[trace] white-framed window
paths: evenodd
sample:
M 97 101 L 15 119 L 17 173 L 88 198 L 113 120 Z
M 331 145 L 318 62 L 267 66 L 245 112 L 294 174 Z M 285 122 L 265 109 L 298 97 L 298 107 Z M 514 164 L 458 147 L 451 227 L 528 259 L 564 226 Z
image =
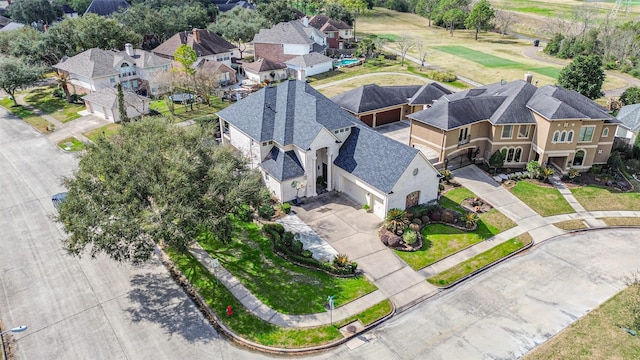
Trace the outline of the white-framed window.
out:
M 559 131 L 555 131 L 553 135 L 552 142 L 554 143 L 558 142 L 560 134 L 560 132 Z
M 505 163 L 517 163 L 521 161 L 523 151 L 521 147 L 503 147 L 500 151 L 503 155 L 505 159 Z
M 608 137 L 609 132 L 609 128 L 605 127 L 602 132 L 602 137 Z
M 521 160 L 522 152 L 522 148 L 520 147 L 518 147 L 515 149 L 514 162 L 520 162 Z
M 469 132 L 470 128 L 469 127 L 459 128 L 459 137 L 458 142 L 461 143 L 465 143 L 469 142 L 470 130 Z
M 529 137 L 530 125 L 519 125 L 518 138 L 527 138 Z
M 512 138 L 513 130 L 513 125 L 504 125 L 502 129 L 502 138 Z
M 560 142 L 564 142 L 566 141 L 566 137 L 567 133 L 566 131 L 562 131 L 560 137 Z
M 579 149 L 581 150 L 576 151 L 573 162 L 574 167 L 575 166 L 579 166 L 583 165 L 586 154 L 585 150 Z
M 588 142 L 592 141 L 593 135 L 595 130 L 595 126 L 582 126 L 579 133 L 578 138 L 578 142 Z
M 571 129 L 568 133 L 567 140 L 567 142 L 572 142 L 573 140 L 574 131 L 572 130 Z

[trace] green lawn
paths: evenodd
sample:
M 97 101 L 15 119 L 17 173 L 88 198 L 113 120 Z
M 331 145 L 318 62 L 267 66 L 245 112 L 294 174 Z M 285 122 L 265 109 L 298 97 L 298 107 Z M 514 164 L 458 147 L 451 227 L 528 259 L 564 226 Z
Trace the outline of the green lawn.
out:
M 114 134 L 120 131 L 123 125 L 120 124 L 112 123 L 90 131 L 82 134 L 91 140 L 95 142 L 100 136 L 104 136 L 109 137 Z
M 427 279 L 431 283 L 440 286 L 446 286 L 481 268 L 507 256 L 527 245 L 531 243 L 532 239 L 527 232 L 513 239 L 508 240 L 455 266 Z
M 571 230 L 575 230 L 587 228 L 587 227 L 583 221 L 578 219 L 572 219 L 574 220 L 570 220 L 558 222 L 553 224 L 555 226 L 561 229 L 570 231 Z
M 0 100 L 0 106 L 4 107 L 12 113 L 26 122 L 32 126 L 41 133 L 45 133 L 50 132 L 46 129 L 53 125 L 43 118 L 36 115 L 30 110 L 21 105 L 14 105 L 13 101 L 12 101 L 7 97 Z
M 373 291 L 377 288 L 363 276 L 352 278 L 336 278 L 322 272 L 309 269 L 294 265 L 273 253 L 271 241 L 263 235 L 259 226 L 253 223 L 244 223 L 236 222 L 233 240 L 228 243 L 223 243 L 210 236 L 200 240 L 201 245 L 214 257 L 219 259 L 222 265 L 232 273 L 256 296 L 268 306 L 284 314 L 305 314 L 316 313 L 325 311 L 325 301 L 327 296 L 336 294 L 335 303 L 337 307 Z
M 211 107 L 204 104 L 194 104 L 192 109 L 190 105 L 174 104 L 174 114 L 172 115 L 166 102 L 164 99 L 160 100 L 150 101 L 149 108 L 157 111 L 167 117 L 172 118 L 174 122 L 180 122 L 214 115 L 214 114 L 230 105 L 229 101 L 224 103 L 221 99 L 211 96 Z
M 425 240 L 420 250 L 413 252 L 395 251 L 398 256 L 414 269 L 418 270 L 436 262 L 447 256 L 451 255 L 472 245 L 494 236 L 517 225 L 495 208 L 485 213 L 478 214 L 478 229 L 473 232 L 467 232 L 442 224 L 431 224 L 424 227 L 422 233 Z M 464 213 L 465 211 L 459 204 L 466 198 L 475 197 L 474 193 L 464 187 L 460 187 L 447 192 L 440 197 L 440 206 Z
M 528 181 L 519 181 L 511 190 L 512 193 L 538 213 L 543 216 L 549 216 L 567 213 L 573 213 L 575 211 L 556 188 L 538 185 Z
M 640 210 L 640 193 L 634 192 L 625 193 L 613 192 L 605 188 L 593 185 L 574 188 L 570 189 L 574 196 L 582 206 L 589 211 L 604 210 Z
M 56 87 L 54 86 L 43 86 L 30 89 L 26 92 L 25 101 L 30 105 L 38 109 L 44 113 L 52 116 L 56 119 L 62 122 L 66 122 L 82 117 L 77 113 L 85 109 L 84 104 L 71 104 L 66 102 L 66 99 L 54 97 L 52 94 Z
M 547 360 L 558 359 L 569 360 L 592 359 L 640 359 L 640 336 L 631 336 L 618 327 L 621 326 L 630 326 L 628 323 L 631 316 L 629 309 L 630 304 L 640 302 L 640 290 L 637 285 L 623 290 L 596 309 L 590 312 L 567 328 L 523 357 L 526 360 Z
M 560 67 L 531 67 L 527 65 L 507 59 L 489 54 L 466 47 L 453 45 L 448 45 L 444 46 L 435 46 L 434 49 L 472 61 L 489 68 L 509 68 L 520 69 L 537 73 L 554 78 L 557 78 L 561 69 Z
M 79 140 L 74 137 L 70 137 L 58 142 L 58 146 L 62 149 L 66 151 L 77 152 L 75 151 L 80 151 L 85 149 L 85 145 Z
M 254 315 L 245 308 L 241 304 L 226 287 L 216 282 L 215 277 L 198 261 L 188 253 L 181 253 L 171 249 L 165 249 L 168 255 L 190 282 L 212 310 L 217 314 L 220 320 L 236 334 L 243 338 L 263 345 L 286 348 L 298 348 L 316 346 L 339 340 L 343 337 L 338 328 L 354 320 L 358 319 L 366 326 L 390 313 L 392 309 L 390 302 L 386 300 L 344 321 L 331 325 L 305 329 L 279 327 L 262 320 Z M 226 316 L 226 309 L 229 304 L 235 309 L 232 317 Z

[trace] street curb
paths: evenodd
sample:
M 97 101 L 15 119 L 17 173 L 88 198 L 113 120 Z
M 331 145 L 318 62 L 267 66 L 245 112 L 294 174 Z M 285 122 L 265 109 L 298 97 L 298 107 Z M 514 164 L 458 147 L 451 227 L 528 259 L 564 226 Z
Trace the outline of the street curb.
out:
M 174 280 L 195 303 L 198 308 L 203 314 L 210 324 L 212 324 L 216 331 L 235 343 L 254 350 L 272 354 L 289 355 L 303 355 L 316 353 L 333 348 L 342 344 L 361 334 L 366 332 L 392 317 L 396 314 L 396 305 L 391 301 L 392 309 L 390 313 L 370 324 L 360 331 L 357 332 L 352 335 L 327 344 L 305 348 L 298 348 L 292 349 L 271 347 L 259 344 L 243 338 L 234 333 L 232 330 L 222 323 L 216 313 L 211 309 L 189 281 L 179 270 L 170 258 L 162 249 L 159 249 L 160 253 L 159 259 L 167 269 Z

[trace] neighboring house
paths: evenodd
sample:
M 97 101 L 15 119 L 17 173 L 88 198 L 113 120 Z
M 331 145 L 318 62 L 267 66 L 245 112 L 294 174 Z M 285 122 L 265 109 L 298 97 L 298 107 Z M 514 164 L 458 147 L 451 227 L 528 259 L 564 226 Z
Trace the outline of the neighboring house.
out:
M 225 12 L 230 10 L 237 6 L 249 9 L 255 10 L 256 7 L 254 3 L 250 1 L 240 0 L 211 0 L 212 4 L 216 5 L 220 12 Z
M 307 76 L 312 76 L 333 70 L 333 60 L 325 55 L 315 52 L 298 56 L 286 61 L 285 63 L 288 68 L 296 72 L 296 78 L 299 80 L 305 80 Z
M 531 159 L 543 164 L 553 165 L 565 174 L 572 167 L 584 172 L 594 164 L 606 163 L 611 151 L 618 121 L 603 108 L 591 100 L 576 92 L 552 85 L 539 88 L 524 80 L 492 84 L 444 96 L 436 101 L 432 107 L 408 116 L 411 120 L 410 146 L 425 146 L 439 153 L 438 166 L 460 166 L 467 161 L 488 160 L 494 152 L 501 151 L 505 156 L 505 167 L 523 168 Z
M 84 13 L 84 15 L 91 13 L 96 14 L 100 16 L 108 16 L 123 9 L 124 10 L 131 8 L 129 4 L 126 0 L 93 0 L 89 6 Z
M 149 79 L 152 73 L 169 69 L 171 61 L 160 57 L 142 49 L 133 49 L 132 44 L 125 44 L 125 51 L 104 50 L 96 48 L 87 50 L 72 57 L 68 58 L 53 66 L 57 71 L 67 73 L 70 79 L 69 83 L 71 92 L 83 94 L 106 88 L 114 88 L 117 83 L 122 83 L 124 89 L 144 93 L 156 94 L 155 89 L 149 86 Z
M 296 20 L 280 23 L 269 29 L 261 29 L 254 37 L 253 41 L 255 56 L 256 59 L 263 58 L 268 59 L 276 63 L 283 63 L 296 57 L 316 52 L 324 54 L 327 45 L 326 40 L 326 35 L 313 27 L 309 26 L 308 18 L 305 17 L 300 20 Z
M 88 112 L 103 119 L 110 120 L 116 123 L 121 121 L 118 106 L 118 98 L 116 89 L 109 89 L 105 88 L 84 96 L 82 98 L 85 103 Z M 130 119 L 149 113 L 149 109 L 148 98 L 136 94 L 125 90 L 123 98 L 126 109 L 127 117 Z
M 232 63 L 231 61 L 232 57 L 239 58 L 239 49 L 235 46 L 214 32 L 204 29 L 194 29 L 191 31 L 186 31 L 177 33 L 161 44 L 152 50 L 153 53 L 162 57 L 173 60 L 175 51 L 182 45 L 185 44 L 191 48 L 196 52 L 198 59 L 203 58 L 220 62 L 230 67 Z
M 62 6 L 62 10 L 65 18 L 70 18 L 74 19 L 79 17 L 79 16 L 78 12 L 68 5 L 67 4 L 63 4 Z
M 343 21 L 339 20 L 334 20 L 325 15 L 319 14 L 321 15 L 316 15 L 309 19 L 309 25 L 326 34 L 328 47 L 332 49 L 341 49 L 346 48 L 353 39 L 353 31 L 352 27 Z
M 436 82 L 424 85 L 392 86 L 381 86 L 374 84 L 370 84 L 362 86 L 331 98 L 338 105 L 358 118 L 369 127 L 375 127 L 406 119 L 407 115 L 424 109 L 431 105 L 433 101 L 444 95 L 451 94 L 451 91 Z
M 15 22 L 9 22 L 9 23 L 1 28 L 0 31 L 10 31 L 17 30 L 25 26 L 24 24 Z
M 628 144 L 633 146 L 636 142 L 637 136 L 640 129 L 640 104 L 630 104 L 622 107 L 617 114 L 617 118 L 621 123 L 616 132 L 616 137 L 620 138 Z
M 383 219 L 390 208 L 405 208 L 436 199 L 438 190 L 438 173 L 421 152 L 369 129 L 330 100 L 304 82 L 290 79 L 277 86 L 263 88 L 219 112 L 223 143 L 232 145 L 248 156 L 252 167 L 260 169 L 266 185 L 275 197 L 284 202 L 300 197 L 311 197 L 323 192 L 334 190 L 345 193 L 361 204 L 369 206 L 375 214 Z
M 11 23 L 11 19 L 4 16 L 0 15 L 0 28 L 1 28 Z
M 263 81 L 268 80 L 271 82 L 280 80 L 284 80 L 288 78 L 289 74 L 287 67 L 284 63 L 276 63 L 268 59 L 260 58 L 251 63 L 247 63 L 243 64 L 243 69 L 245 73 L 245 77 L 250 80 L 261 84 Z
M 219 86 L 225 86 L 237 83 L 236 76 L 236 71 L 232 68 L 228 66 L 223 63 L 215 61 L 208 59 L 199 59 L 193 66 L 197 71 L 201 71 L 216 79 Z

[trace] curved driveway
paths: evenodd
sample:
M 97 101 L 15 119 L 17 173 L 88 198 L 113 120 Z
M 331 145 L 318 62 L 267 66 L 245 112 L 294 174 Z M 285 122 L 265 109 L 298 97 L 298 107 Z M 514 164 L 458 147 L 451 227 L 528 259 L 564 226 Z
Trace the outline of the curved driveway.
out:
M 640 247 L 640 229 L 605 229 L 564 235 L 537 246 L 525 254 L 511 259 L 436 298 L 427 301 L 376 328 L 367 335 L 373 339 L 351 351 L 347 346 L 315 358 L 322 359 L 336 358 L 347 359 L 509 359 L 518 358 L 545 341 L 624 288 L 623 278 L 640 268 L 640 258 L 637 254 Z M 353 339 L 351 346 L 357 345 Z

